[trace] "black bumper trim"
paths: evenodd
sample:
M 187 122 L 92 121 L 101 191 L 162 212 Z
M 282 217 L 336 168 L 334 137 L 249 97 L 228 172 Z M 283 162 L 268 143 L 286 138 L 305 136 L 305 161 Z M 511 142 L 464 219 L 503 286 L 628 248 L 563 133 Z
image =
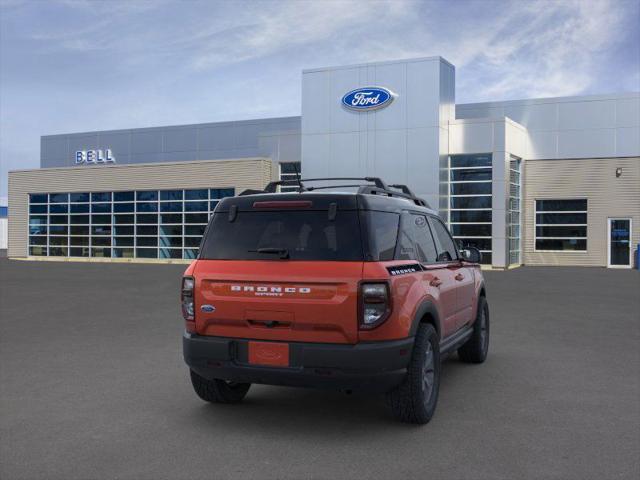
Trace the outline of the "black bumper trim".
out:
M 292 342 L 288 342 L 290 351 L 290 367 L 255 366 L 248 363 L 248 339 L 206 336 L 185 332 L 183 336 L 184 360 L 190 368 L 203 377 L 211 379 L 216 378 L 239 382 L 324 388 L 344 390 L 387 391 L 398 385 L 404 377 L 411 354 L 414 337 L 390 341 L 361 343 L 353 345 Z

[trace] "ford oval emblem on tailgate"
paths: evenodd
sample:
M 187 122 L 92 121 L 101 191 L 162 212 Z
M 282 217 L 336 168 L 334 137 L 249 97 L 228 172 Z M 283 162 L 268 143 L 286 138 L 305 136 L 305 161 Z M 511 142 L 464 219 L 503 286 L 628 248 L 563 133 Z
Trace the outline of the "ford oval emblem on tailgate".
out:
M 213 312 L 215 311 L 215 307 L 211 305 L 206 304 L 201 306 L 201 310 L 204 312 Z

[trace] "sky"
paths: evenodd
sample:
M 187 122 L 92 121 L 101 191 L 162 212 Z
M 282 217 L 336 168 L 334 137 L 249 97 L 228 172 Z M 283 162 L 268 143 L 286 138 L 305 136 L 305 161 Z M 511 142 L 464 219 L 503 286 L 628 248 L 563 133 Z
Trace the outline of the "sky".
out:
M 425 56 L 441 55 L 456 66 L 456 103 L 497 100 L 640 91 L 640 0 L 485 1 L 481 0 L 410 1 L 406 0 L 374 1 L 323 1 L 0 0 L 0 203 L 6 203 L 7 171 L 39 167 L 40 136 L 63 133 L 299 115 L 301 102 L 301 69 Z

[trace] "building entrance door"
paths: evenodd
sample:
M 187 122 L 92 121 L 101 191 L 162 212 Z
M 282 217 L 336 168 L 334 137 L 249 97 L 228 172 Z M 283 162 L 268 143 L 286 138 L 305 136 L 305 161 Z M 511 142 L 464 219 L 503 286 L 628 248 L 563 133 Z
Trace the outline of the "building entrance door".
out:
M 632 265 L 631 227 L 632 223 L 630 218 L 608 218 L 608 261 L 607 266 L 614 268 L 630 268 Z

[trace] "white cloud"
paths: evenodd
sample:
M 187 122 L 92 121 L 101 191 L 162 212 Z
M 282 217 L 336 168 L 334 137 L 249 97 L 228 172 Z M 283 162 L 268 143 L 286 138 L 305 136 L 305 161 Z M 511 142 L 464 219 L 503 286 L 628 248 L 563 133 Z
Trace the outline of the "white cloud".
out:
M 453 62 L 460 73 L 458 83 L 473 88 L 480 98 L 526 96 L 571 95 L 588 89 L 598 68 L 599 55 L 617 41 L 627 7 L 635 4 L 610 0 L 516 1 L 510 2 L 426 3 L 403 0 L 360 1 L 347 0 L 261 2 L 189 2 L 185 11 L 176 11 L 176 22 L 166 22 L 167 2 L 111 2 L 104 4 L 86 1 L 64 1 L 65 8 L 73 8 L 88 19 L 72 30 L 65 24 L 32 34 L 33 39 L 41 41 L 47 51 L 58 49 L 74 52 L 109 50 L 120 56 L 126 65 L 144 64 L 154 58 L 179 58 L 183 68 L 205 72 L 269 57 L 286 56 L 292 64 L 300 63 L 305 51 L 320 52 L 322 57 L 335 59 L 332 63 L 366 61 L 440 54 Z M 156 23 L 159 15 L 165 23 Z
M 615 44 L 623 14 L 616 3 L 608 0 L 589 2 L 575 0 L 560 2 L 540 2 L 528 4 L 522 9 L 517 3 L 506 12 L 504 26 L 493 35 L 475 43 L 475 50 L 461 66 L 478 71 L 487 77 L 488 82 L 480 86 L 477 95 L 485 99 L 495 99 L 519 97 L 539 97 L 572 95 L 581 93 L 588 89 L 597 78 L 596 74 L 602 61 L 602 53 Z
M 366 2 L 358 1 L 334 1 L 311 2 L 285 2 L 269 4 L 271 8 L 264 8 L 264 3 L 259 4 L 257 8 L 244 9 L 239 17 L 234 18 L 234 28 L 213 34 L 200 45 L 193 59 L 193 64 L 196 69 L 214 68 L 275 54 L 282 51 L 290 51 L 301 46 L 325 43 L 324 47 L 329 48 L 338 38 L 364 26 L 380 23 L 381 12 L 384 12 L 383 22 L 391 22 L 401 20 L 410 12 L 410 4 L 402 0 L 386 0 Z

